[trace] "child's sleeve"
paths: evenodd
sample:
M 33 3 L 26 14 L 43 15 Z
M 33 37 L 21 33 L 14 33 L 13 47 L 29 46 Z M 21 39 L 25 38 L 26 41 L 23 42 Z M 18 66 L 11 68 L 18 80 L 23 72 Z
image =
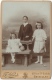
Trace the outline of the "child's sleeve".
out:
M 46 40 L 47 40 L 47 36 L 45 31 L 43 31 L 43 39 Z

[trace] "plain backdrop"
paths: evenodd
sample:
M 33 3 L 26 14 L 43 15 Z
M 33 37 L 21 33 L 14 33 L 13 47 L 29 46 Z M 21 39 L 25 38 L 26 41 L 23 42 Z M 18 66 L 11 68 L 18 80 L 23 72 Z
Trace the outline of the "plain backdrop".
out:
M 17 35 L 18 35 L 18 34 L 20 27 L 20 26 L 23 22 L 23 16 L 28 16 L 29 20 L 27 21 L 32 25 L 33 31 L 35 30 L 36 22 L 38 21 L 42 22 L 43 26 L 43 30 L 44 29 L 46 33 L 48 38 L 47 39 L 47 43 L 46 44 L 47 48 L 47 52 L 46 56 L 49 56 L 50 54 L 50 3 L 48 2 L 3 2 L 2 5 L 2 36 L 3 40 L 9 39 L 10 35 L 11 30 L 12 31 L 15 31 Z

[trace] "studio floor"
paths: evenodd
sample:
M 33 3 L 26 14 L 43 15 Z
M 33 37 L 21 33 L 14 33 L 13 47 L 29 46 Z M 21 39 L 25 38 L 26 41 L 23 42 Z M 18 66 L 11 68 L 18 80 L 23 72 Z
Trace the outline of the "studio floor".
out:
M 9 63 L 4 65 L 6 66 L 2 67 L 3 70 L 49 70 L 50 68 L 50 59 L 48 58 L 44 58 L 43 61 L 43 65 L 39 64 L 41 63 L 35 64 L 35 62 L 33 62 L 27 66 L 24 66 L 23 64 L 19 64 L 13 63 L 15 64 Z

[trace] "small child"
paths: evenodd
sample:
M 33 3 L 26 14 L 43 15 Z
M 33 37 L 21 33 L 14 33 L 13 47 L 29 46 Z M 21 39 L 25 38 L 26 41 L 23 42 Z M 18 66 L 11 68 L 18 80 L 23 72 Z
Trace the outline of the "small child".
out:
M 15 33 L 11 33 L 10 35 L 10 39 L 8 40 L 8 44 L 6 50 L 7 53 L 11 53 L 11 60 L 13 64 L 15 61 L 15 53 L 18 52 L 19 52 L 24 49 L 24 48 L 21 43 L 20 40 L 21 39 L 18 39 Z M 21 49 L 21 47 L 22 47 L 22 48 Z
M 34 53 L 38 53 L 37 54 L 46 52 L 46 48 L 45 45 L 47 38 L 45 31 L 43 30 L 43 26 L 41 22 L 37 22 L 36 25 L 36 29 L 33 34 L 33 39 L 32 40 L 36 39 L 35 40 L 33 50 Z M 39 63 L 40 61 L 40 64 L 43 64 L 43 56 L 37 56 L 37 61 L 34 63 Z

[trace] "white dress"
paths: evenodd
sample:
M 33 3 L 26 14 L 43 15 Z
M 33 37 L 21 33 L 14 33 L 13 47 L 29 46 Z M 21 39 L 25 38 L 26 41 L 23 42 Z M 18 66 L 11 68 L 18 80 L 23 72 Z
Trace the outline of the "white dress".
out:
M 20 52 L 21 51 L 19 47 L 19 46 L 23 45 L 20 43 L 20 39 L 9 39 L 8 42 L 7 49 L 6 47 L 6 52 L 10 53 L 9 52 L 11 53 L 12 52 Z
M 33 49 L 34 53 L 43 53 L 45 51 L 46 53 L 45 41 L 47 38 L 47 36 L 44 30 L 42 29 L 37 29 L 36 31 L 35 29 L 33 36 L 33 40 L 35 37 L 34 48 Z

